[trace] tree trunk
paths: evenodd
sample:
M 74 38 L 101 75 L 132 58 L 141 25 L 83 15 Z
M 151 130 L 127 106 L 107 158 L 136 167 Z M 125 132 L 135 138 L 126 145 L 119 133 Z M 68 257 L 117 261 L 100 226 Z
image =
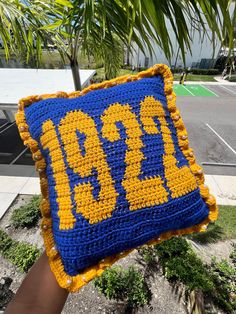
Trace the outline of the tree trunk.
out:
M 127 61 L 126 59 L 127 66 L 130 66 L 130 49 L 131 51 L 130 46 L 127 47 L 127 52 L 126 57 L 127 55 Z
M 72 60 L 70 61 L 70 65 L 72 72 L 73 78 L 75 90 L 80 90 L 82 89 L 80 77 L 79 70 L 79 66 L 77 60 Z
M 178 48 L 175 61 L 174 68 L 175 70 L 176 68 L 179 55 L 180 47 L 178 47 Z
M 191 292 L 189 296 L 189 306 L 188 313 L 193 314 L 203 314 L 205 313 L 204 306 L 204 296 L 202 291 L 200 290 L 195 290 Z

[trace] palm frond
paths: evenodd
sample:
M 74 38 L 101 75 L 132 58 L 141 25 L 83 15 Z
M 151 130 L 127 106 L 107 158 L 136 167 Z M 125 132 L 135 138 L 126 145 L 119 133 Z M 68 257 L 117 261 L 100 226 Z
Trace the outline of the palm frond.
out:
M 184 62 L 186 50 L 191 52 L 193 36 L 192 30 L 199 33 L 203 39 L 207 35 L 212 41 L 212 46 L 216 47 L 216 40 L 222 42 L 227 40 L 230 54 L 234 44 L 236 16 L 236 3 L 230 0 L 175 0 L 171 1 L 165 0 L 131 0 L 127 1 L 115 0 L 105 0 L 101 1 L 89 0 L 7 0 L 0 0 L 0 37 L 5 53 L 6 59 L 10 58 L 12 54 L 19 55 L 28 62 L 32 56 L 39 64 L 42 47 L 47 48 L 49 44 L 55 44 L 63 59 L 67 58 L 72 59 L 77 58 L 79 49 L 86 49 L 86 43 L 92 39 L 99 46 L 106 47 L 105 52 L 111 50 L 113 54 L 115 48 L 119 50 L 113 39 L 119 39 L 120 44 L 129 47 L 136 44 L 143 53 L 147 49 L 151 55 L 155 54 L 154 43 L 159 46 L 169 61 L 175 51 L 173 41 L 177 42 Z M 106 60 L 110 60 L 110 56 L 106 55 Z M 174 38 L 169 34 L 174 33 Z

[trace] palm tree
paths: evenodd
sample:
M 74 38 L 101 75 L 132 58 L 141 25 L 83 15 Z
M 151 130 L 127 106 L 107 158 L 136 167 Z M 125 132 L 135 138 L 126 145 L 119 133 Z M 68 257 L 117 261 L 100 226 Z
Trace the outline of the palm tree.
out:
M 38 59 L 39 61 L 41 53 L 40 49 L 41 47 L 39 40 L 39 36 L 37 36 L 37 32 L 36 28 L 32 27 L 32 23 L 26 14 L 28 8 L 23 2 L 15 0 L 7 0 L 9 1 L 0 0 L 0 41 L 1 45 L 4 50 L 6 60 L 9 60 L 14 54 L 18 57 L 23 57 L 28 62 L 31 56 L 35 55 L 37 50 Z M 33 40 L 35 40 L 36 46 L 37 49 L 35 51 L 33 44 Z
M 63 60 L 68 59 L 70 63 L 76 89 L 81 89 L 78 54 L 79 51 L 84 51 L 89 55 L 101 58 L 105 65 L 107 78 L 115 76 L 120 64 L 119 57 L 121 49 L 124 45 L 129 49 L 135 43 L 143 53 L 146 47 L 151 54 L 154 53 L 152 42 L 156 42 L 163 51 L 167 58 L 170 59 L 174 51 L 168 31 L 167 23 L 170 23 L 175 35 L 184 61 L 186 49 L 191 51 L 191 33 L 188 28 L 189 22 L 194 29 L 200 32 L 202 36 L 212 36 L 213 46 L 217 37 L 222 42 L 228 33 L 229 39 L 229 48 L 233 48 L 233 32 L 236 16 L 235 4 L 230 0 L 177 0 L 173 1 L 163 0 L 128 0 L 124 1 L 118 0 L 44 0 L 0 0 L 0 36 L 5 52 L 6 58 L 10 58 L 12 54 L 17 54 L 29 61 L 30 57 L 34 57 L 39 64 L 43 45 L 46 49 L 49 43 L 55 45 Z M 229 4 L 234 5 L 233 15 L 229 16 Z M 212 33 L 208 34 L 208 28 Z

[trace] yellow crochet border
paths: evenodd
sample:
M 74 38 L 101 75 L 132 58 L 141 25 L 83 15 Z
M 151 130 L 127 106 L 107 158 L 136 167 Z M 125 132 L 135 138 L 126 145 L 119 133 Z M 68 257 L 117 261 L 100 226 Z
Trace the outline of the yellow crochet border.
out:
M 123 76 L 107 81 L 98 84 L 94 84 L 81 91 L 76 91 L 68 94 L 64 92 L 60 92 L 53 94 L 34 95 L 24 98 L 19 101 L 19 108 L 16 117 L 16 122 L 22 139 L 25 145 L 29 147 L 32 153 L 36 168 L 39 172 L 42 197 L 41 210 L 43 218 L 41 227 L 46 250 L 48 256 L 51 269 L 55 276 L 60 286 L 67 289 L 71 292 L 77 291 L 87 283 L 96 277 L 101 275 L 105 269 L 121 258 L 129 254 L 133 249 L 127 250 L 115 255 L 107 257 L 99 262 L 97 265 L 86 268 L 82 273 L 75 276 L 69 276 L 65 271 L 60 257 L 56 249 L 54 242 L 52 230 L 52 220 L 50 216 L 50 210 L 47 179 L 45 171 L 46 164 L 41 153 L 37 143 L 31 136 L 29 132 L 29 128 L 26 122 L 24 111 L 25 107 L 43 99 L 60 97 L 67 98 L 72 98 L 84 95 L 91 91 L 106 88 L 111 88 L 116 85 L 141 79 L 147 77 L 151 77 L 155 75 L 162 75 L 164 82 L 164 90 L 167 100 L 167 104 L 177 131 L 178 141 L 181 149 L 184 155 L 187 159 L 191 170 L 195 176 L 202 197 L 208 205 L 209 209 L 209 216 L 202 223 L 189 228 L 168 232 L 161 234 L 159 238 L 147 242 L 146 245 L 153 245 L 175 236 L 197 232 L 205 231 L 207 226 L 210 221 L 216 221 L 218 214 L 218 210 L 214 196 L 210 195 L 208 187 L 204 185 L 204 177 L 202 169 L 195 161 L 193 150 L 189 148 L 188 144 L 187 132 L 185 128 L 179 112 L 176 107 L 176 96 L 173 90 L 173 76 L 168 66 L 161 64 L 157 64 L 147 70 L 134 75 L 129 75 Z

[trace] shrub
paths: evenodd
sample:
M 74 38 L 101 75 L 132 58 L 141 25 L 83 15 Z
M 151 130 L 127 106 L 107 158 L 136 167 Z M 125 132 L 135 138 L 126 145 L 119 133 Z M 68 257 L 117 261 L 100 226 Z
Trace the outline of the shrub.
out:
M 217 69 L 205 69 L 193 68 L 189 71 L 193 74 L 204 75 L 215 75 L 219 74 L 219 70 Z
M 4 231 L 0 229 L 0 252 L 1 252 L 3 256 L 11 246 L 13 242 L 13 241 Z
M 161 243 L 154 246 L 155 248 L 155 250 L 160 260 L 163 260 L 170 259 L 173 257 L 185 255 L 186 253 L 190 248 L 190 246 L 186 240 L 182 237 L 176 237 L 166 241 L 165 241 Z
M 206 293 L 214 302 L 216 304 L 227 313 L 234 313 L 236 310 L 236 245 L 230 256 L 231 260 L 231 265 L 226 259 L 216 263 L 216 259 L 212 259 L 211 265 L 205 265 L 202 261 L 192 249 L 190 244 L 182 237 L 176 237 L 155 246 L 156 253 L 159 259 L 159 262 L 167 279 L 173 282 L 180 282 L 184 283 L 189 291 L 199 289 Z
M 130 307 L 138 306 L 142 306 L 149 303 L 151 299 L 151 293 L 145 280 L 141 273 L 136 270 L 132 267 L 129 267 L 125 274 L 126 283 L 127 287 L 128 297 L 128 304 L 132 306 Z
M 40 196 L 34 196 L 32 198 L 28 204 L 22 206 L 14 211 L 11 218 L 14 227 L 18 228 L 19 227 L 26 227 L 28 228 L 36 225 L 38 221 L 41 216 L 39 208 L 40 204 L 41 198 Z
M 102 275 L 94 280 L 94 284 L 98 289 L 101 292 L 109 299 L 122 300 L 127 301 L 129 307 L 134 307 L 143 306 L 149 303 L 151 299 L 151 293 L 146 283 L 144 278 L 140 272 L 136 270 L 132 265 L 126 270 L 124 270 L 118 266 L 106 269 Z
M 15 242 L 9 249 L 4 256 L 9 260 L 15 265 L 23 272 L 25 272 L 34 264 L 35 260 L 39 257 L 40 253 L 36 246 L 33 246 L 27 243 L 23 243 Z
M 95 287 L 97 287 L 99 291 L 105 295 L 108 299 L 115 299 L 117 300 L 125 298 L 125 283 L 123 279 L 123 275 L 122 271 L 120 267 L 113 267 L 105 270 L 101 276 L 97 278 L 95 278 L 94 283 Z
M 176 257 L 169 260 L 164 263 L 165 271 L 165 277 L 171 281 L 179 281 L 185 284 L 189 291 L 200 289 L 204 292 L 208 292 L 212 290 L 213 286 L 213 282 L 207 275 L 207 270 L 201 260 L 197 257 L 195 253 L 191 252 L 192 253 L 188 252 L 185 258 L 176 256 Z
M 236 75 L 232 75 L 229 79 L 230 82 L 236 82 Z
M 155 262 L 156 258 L 156 254 L 153 248 L 151 247 L 145 246 L 139 249 L 138 250 L 139 253 L 146 264 L 150 264 L 154 262 Z
M 7 259 L 19 268 L 22 272 L 26 272 L 34 263 L 37 258 L 39 257 L 40 253 L 40 252 L 37 247 L 30 244 L 16 241 L 12 239 L 2 230 L 0 230 L 0 251 L 3 257 Z
M 207 270 L 205 266 L 201 260 L 192 249 L 189 243 L 182 237 L 176 237 L 155 246 L 157 254 L 165 276 L 171 281 L 178 281 L 184 283 L 189 290 L 200 289 L 205 292 L 209 292 L 213 287 L 213 283 L 207 274 Z
M 202 75 L 216 75 L 220 73 L 218 69 L 205 69 L 195 68 L 191 68 L 190 72 L 191 74 Z M 177 68 L 175 69 L 171 69 L 172 73 L 176 73 L 176 74 L 180 73 L 184 70 L 187 70 L 183 68 Z
M 231 254 L 230 253 L 230 257 L 232 261 L 232 262 L 236 268 L 236 244 L 233 245 L 233 250 Z
M 212 296 L 216 304 L 217 304 L 228 313 L 236 313 L 236 264 L 231 265 L 227 260 L 222 260 L 218 263 L 213 257 L 209 271 L 215 287 L 214 291 L 212 292 Z

